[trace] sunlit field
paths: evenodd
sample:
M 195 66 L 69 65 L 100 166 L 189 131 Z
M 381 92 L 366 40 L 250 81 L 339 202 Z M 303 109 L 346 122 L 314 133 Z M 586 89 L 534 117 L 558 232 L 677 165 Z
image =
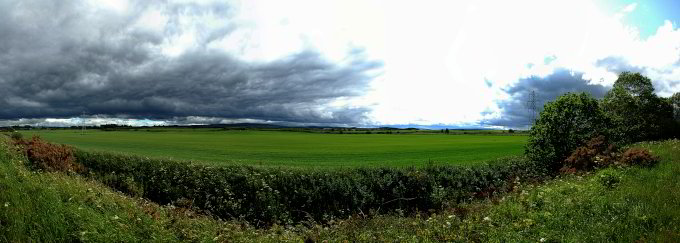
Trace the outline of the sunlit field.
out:
M 72 145 L 80 149 L 122 153 L 160 158 L 168 158 L 216 164 L 244 164 L 274 166 L 352 167 L 357 166 L 420 166 L 430 164 L 476 164 L 494 158 L 521 154 L 527 137 L 520 135 L 446 135 L 442 134 L 426 135 L 382 134 L 328 134 L 276 131 L 228 131 L 209 129 L 173 129 L 153 130 L 111 131 L 89 130 L 84 132 L 76 130 L 36 130 L 23 132 L 25 136 L 37 135 L 52 142 Z

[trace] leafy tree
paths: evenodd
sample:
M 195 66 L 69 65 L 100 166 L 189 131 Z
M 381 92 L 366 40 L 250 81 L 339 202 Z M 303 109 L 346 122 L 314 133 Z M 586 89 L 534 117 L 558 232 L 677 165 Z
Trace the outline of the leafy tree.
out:
M 529 132 L 529 139 L 525 153 L 533 162 L 546 163 L 549 169 L 555 171 L 561 168 L 564 160 L 576 148 L 582 146 L 585 142 L 594 137 L 599 135 L 603 135 L 607 136 L 606 131 L 608 124 L 608 120 L 600 108 L 597 100 L 585 93 L 568 93 L 557 98 L 555 101 L 549 102 L 545 105 L 534 125 Z
M 613 123 L 610 132 L 616 142 L 624 144 L 640 141 L 661 139 L 669 135 L 673 125 L 673 109 L 671 103 L 667 100 L 659 97 L 654 94 L 654 88 L 650 79 L 638 73 L 623 72 L 619 76 L 612 88 L 606 95 L 602 102 L 602 108 Z
M 680 92 L 675 92 L 669 99 L 669 100 L 673 108 L 674 114 L 674 119 L 678 122 L 680 122 Z

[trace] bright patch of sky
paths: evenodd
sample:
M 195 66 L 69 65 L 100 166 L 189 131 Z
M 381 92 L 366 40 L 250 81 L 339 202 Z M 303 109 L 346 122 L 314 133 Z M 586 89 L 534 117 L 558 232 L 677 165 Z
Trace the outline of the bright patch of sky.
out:
M 371 93 L 348 103 L 371 106 L 373 111 L 371 115 L 373 124 L 475 124 L 480 121 L 500 114 L 496 102 L 508 98 L 502 89 L 524 77 L 549 75 L 559 67 L 585 72 L 585 78 L 608 85 L 614 81 L 617 74 L 595 64 L 598 60 L 610 57 L 623 57 L 631 66 L 650 68 L 649 76 L 654 79 L 680 80 L 676 65 L 679 59 L 680 33 L 677 28 L 677 14 L 671 10 L 678 4 L 674 1 L 616 4 L 605 2 L 579 1 L 536 1 L 355 1 L 245 1 L 240 5 L 239 20 L 250 24 L 248 28 L 238 30 L 232 35 L 210 44 L 210 46 L 230 51 L 245 59 L 255 61 L 269 61 L 306 48 L 314 48 L 325 54 L 330 60 L 341 62 L 352 48 L 365 48 L 370 58 L 383 60 L 385 65 L 382 75 L 375 79 Z M 671 90 L 664 90 L 663 95 L 669 95 Z

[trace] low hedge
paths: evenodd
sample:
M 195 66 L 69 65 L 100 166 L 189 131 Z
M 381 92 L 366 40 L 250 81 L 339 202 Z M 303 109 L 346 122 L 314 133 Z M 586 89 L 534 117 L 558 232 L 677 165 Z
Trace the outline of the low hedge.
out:
M 287 224 L 308 220 L 323 222 L 336 218 L 345 218 L 351 215 L 368 215 L 380 213 L 412 213 L 453 206 L 457 203 L 490 196 L 511 190 L 519 178 L 535 180 L 543 178 L 546 174 L 541 168 L 522 157 L 511 157 L 494 160 L 479 166 L 437 166 L 401 168 L 378 168 L 324 169 L 256 167 L 239 165 L 213 167 L 185 162 L 96 152 L 76 151 L 77 161 L 88 169 L 86 174 L 119 190 L 163 204 L 173 203 L 177 205 L 193 207 L 224 219 L 242 219 L 257 225 Z

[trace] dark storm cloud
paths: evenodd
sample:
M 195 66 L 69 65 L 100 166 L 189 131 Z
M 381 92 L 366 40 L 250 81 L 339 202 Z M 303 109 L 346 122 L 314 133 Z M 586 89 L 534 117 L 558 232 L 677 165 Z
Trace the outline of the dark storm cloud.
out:
M 76 1 L 0 1 L 0 119 L 35 118 L 59 118 L 79 116 L 85 114 L 115 117 L 173 120 L 188 116 L 310 123 L 332 123 L 345 124 L 361 122 L 370 110 L 364 107 L 334 107 L 327 105 L 336 99 L 362 95 L 373 77 L 369 74 L 383 65 L 378 62 L 366 61 L 360 48 L 352 51 L 344 63 L 332 63 L 317 52 L 309 50 L 267 63 L 244 62 L 226 53 L 205 48 L 205 44 L 228 35 L 240 26 L 229 23 L 232 9 L 226 4 L 201 5 L 195 4 L 178 4 L 156 5 L 142 1 L 130 4 L 131 10 L 122 15 L 109 12 L 97 12 Z M 176 57 L 167 57 L 159 53 L 159 47 L 167 36 L 177 35 L 181 31 L 179 17 L 188 15 L 213 15 L 225 18 L 225 24 L 197 33 L 197 46 Z M 143 12 L 156 7 L 169 16 L 168 24 L 159 33 L 132 26 Z
M 567 92 L 585 92 L 590 94 L 596 98 L 602 98 L 610 88 L 597 84 L 590 84 L 590 80 L 583 80 L 583 73 L 575 72 L 564 69 L 559 69 L 544 78 L 534 76 L 525 79 L 521 79 L 515 84 L 503 90 L 510 95 L 510 99 L 499 101 L 498 105 L 502 111 L 500 117 L 485 121 L 482 125 L 491 125 L 518 128 L 524 128 L 530 124 L 532 115 L 528 105 L 532 91 L 535 91 L 536 101 L 536 106 L 540 111 L 544 104 Z

